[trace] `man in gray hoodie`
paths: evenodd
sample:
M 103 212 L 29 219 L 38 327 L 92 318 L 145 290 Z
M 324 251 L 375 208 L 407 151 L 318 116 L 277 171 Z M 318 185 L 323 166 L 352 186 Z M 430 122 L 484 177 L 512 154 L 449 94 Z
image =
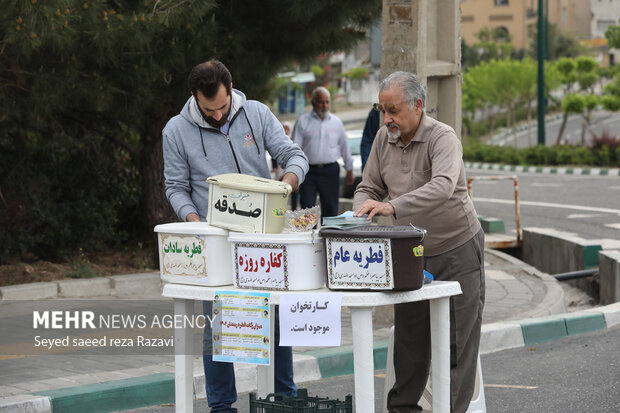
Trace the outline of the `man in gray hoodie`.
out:
M 270 179 L 270 167 L 266 159 L 266 150 L 284 170 L 282 181 L 290 184 L 294 192 L 303 181 L 308 170 L 308 161 L 302 150 L 285 135 L 283 127 L 267 106 L 257 101 L 247 100 L 243 93 L 232 88 L 232 75 L 220 61 L 211 60 L 200 64 L 193 68 L 189 77 L 189 86 L 192 94 L 179 114 L 169 121 L 163 131 L 163 147 L 165 186 L 167 198 L 179 218 L 184 221 L 206 221 L 208 205 L 208 184 L 205 180 L 212 176 L 227 173 L 241 173 Z M 231 405 L 237 400 L 233 363 L 212 362 L 211 328 L 205 327 L 203 355 L 208 403 L 212 412 L 237 412 Z M 275 346 L 275 391 L 295 396 L 296 388 L 293 379 L 292 348 Z M 211 315 L 211 302 L 203 302 L 203 312 Z M 279 327 L 276 319 L 275 344 L 279 342 Z

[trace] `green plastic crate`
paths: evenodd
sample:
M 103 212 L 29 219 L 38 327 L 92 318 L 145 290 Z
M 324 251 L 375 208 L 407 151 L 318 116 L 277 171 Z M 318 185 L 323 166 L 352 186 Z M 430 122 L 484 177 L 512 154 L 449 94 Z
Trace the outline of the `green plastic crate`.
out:
M 250 393 L 250 413 L 352 413 L 352 395 L 347 395 L 344 401 L 337 400 L 330 400 L 326 398 L 308 396 L 307 389 L 298 389 L 298 393 L 297 397 L 288 397 L 281 394 L 271 393 L 264 399 L 257 398 L 256 393 Z

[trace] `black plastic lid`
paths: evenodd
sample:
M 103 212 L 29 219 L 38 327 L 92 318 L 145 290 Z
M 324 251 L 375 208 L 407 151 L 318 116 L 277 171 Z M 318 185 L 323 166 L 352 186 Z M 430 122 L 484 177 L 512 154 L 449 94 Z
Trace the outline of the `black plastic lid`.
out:
M 374 238 L 413 238 L 418 237 L 423 238 L 427 230 L 411 226 L 370 226 L 362 226 L 344 230 L 332 228 L 324 228 L 320 229 L 319 234 L 325 237 L 337 237 Z

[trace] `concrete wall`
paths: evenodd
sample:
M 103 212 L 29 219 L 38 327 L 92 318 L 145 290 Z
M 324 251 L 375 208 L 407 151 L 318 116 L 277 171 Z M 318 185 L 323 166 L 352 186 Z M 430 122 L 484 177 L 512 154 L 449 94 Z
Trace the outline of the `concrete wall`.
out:
M 577 280 L 567 281 L 572 285 L 584 291 L 594 297 L 600 297 L 600 302 L 604 305 L 620 301 L 620 253 L 619 246 L 608 240 L 585 240 L 570 233 L 543 228 L 524 228 L 523 233 L 523 261 L 548 274 L 556 274 L 594 268 L 599 268 L 598 275 Z
M 598 253 L 599 263 L 600 295 L 600 304 L 605 305 L 620 302 L 620 250 L 612 250 L 610 251 L 601 251 Z
M 598 251 L 602 249 L 601 245 L 595 241 L 589 241 L 575 236 L 569 233 L 543 228 L 523 228 L 523 260 L 527 263 L 548 274 L 554 274 L 598 267 Z

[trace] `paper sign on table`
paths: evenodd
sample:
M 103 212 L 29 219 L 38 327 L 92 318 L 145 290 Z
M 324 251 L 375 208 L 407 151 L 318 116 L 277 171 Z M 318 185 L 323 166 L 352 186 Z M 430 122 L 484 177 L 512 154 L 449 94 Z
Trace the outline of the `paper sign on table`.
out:
M 234 260 L 233 267 L 234 277 L 236 285 L 241 288 L 252 288 L 265 289 L 286 290 L 288 286 L 288 276 L 286 246 L 279 244 L 260 244 L 248 242 L 235 242 L 233 248 L 233 256 Z
M 289 346 L 339 346 L 341 341 L 341 304 L 342 298 L 341 294 L 287 294 L 280 297 L 279 313 L 280 317 L 280 345 Z
M 269 304 L 270 298 L 270 293 L 246 292 L 216 291 L 213 304 L 213 327 L 212 331 L 213 349 L 213 361 L 236 362 L 265 365 L 270 365 L 270 308 Z

